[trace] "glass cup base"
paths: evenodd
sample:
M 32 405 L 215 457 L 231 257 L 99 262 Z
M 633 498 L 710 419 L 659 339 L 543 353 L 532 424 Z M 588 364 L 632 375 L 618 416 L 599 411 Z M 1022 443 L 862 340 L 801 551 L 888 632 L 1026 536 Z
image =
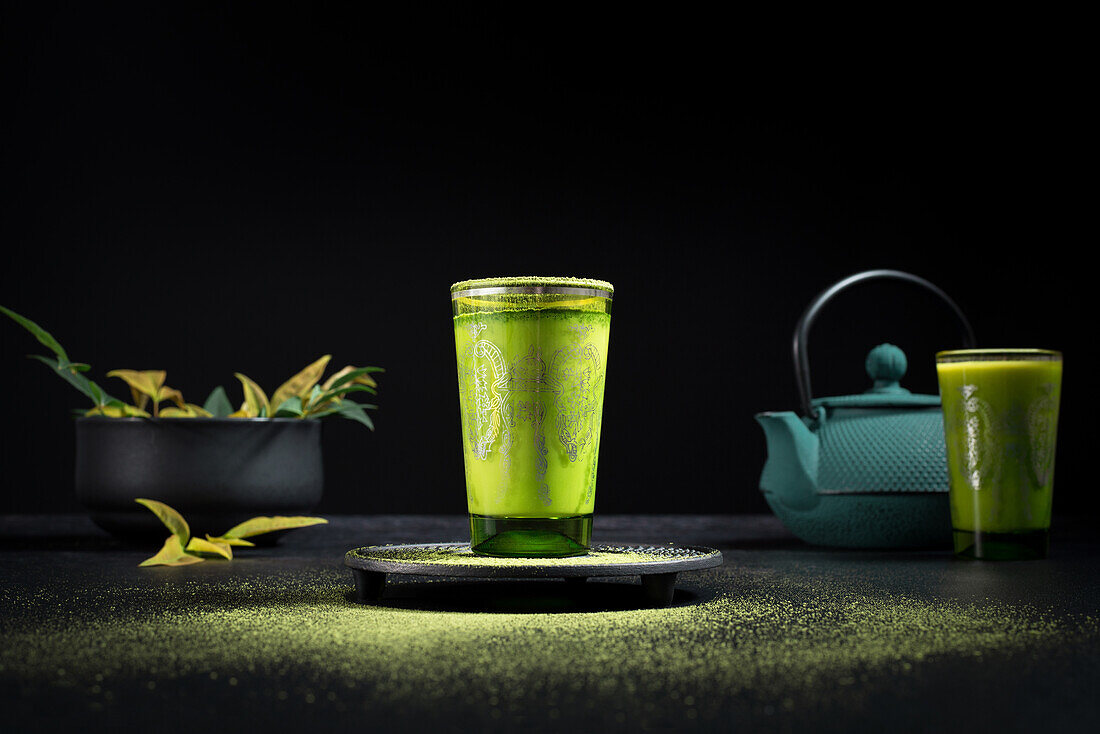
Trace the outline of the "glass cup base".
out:
M 502 557 L 566 557 L 586 554 L 589 550 L 593 514 L 565 517 L 540 518 L 524 517 L 495 517 L 470 514 L 471 550 L 478 555 Z
M 960 530 L 953 530 L 955 554 L 962 558 L 986 560 L 1030 560 L 1047 558 L 1049 546 L 1049 530 L 1029 530 L 1010 532 L 991 532 Z

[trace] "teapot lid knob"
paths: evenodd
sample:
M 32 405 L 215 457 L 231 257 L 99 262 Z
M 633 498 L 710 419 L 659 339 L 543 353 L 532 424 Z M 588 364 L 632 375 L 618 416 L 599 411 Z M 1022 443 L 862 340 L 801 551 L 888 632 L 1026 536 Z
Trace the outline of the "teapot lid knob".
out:
M 882 393 L 908 393 L 906 389 L 900 387 L 899 382 L 907 370 L 907 358 L 901 349 L 891 344 L 885 343 L 875 347 L 869 352 L 865 364 L 867 373 L 874 381 L 874 386 L 867 392 Z

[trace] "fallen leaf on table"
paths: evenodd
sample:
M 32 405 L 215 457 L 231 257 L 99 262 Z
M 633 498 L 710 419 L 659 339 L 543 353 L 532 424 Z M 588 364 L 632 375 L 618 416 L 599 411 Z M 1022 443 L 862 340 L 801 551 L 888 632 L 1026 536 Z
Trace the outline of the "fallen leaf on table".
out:
M 206 538 L 209 542 L 225 544 L 230 546 L 251 547 L 255 547 L 255 544 L 250 541 L 239 538 L 229 538 L 222 536 L 211 536 L 207 533 Z
M 263 516 L 250 519 L 234 527 L 222 534 L 221 539 L 239 539 L 276 531 L 310 526 L 320 524 L 327 524 L 327 520 L 319 517 L 299 516 L 276 516 L 270 517 Z
M 212 541 L 196 537 L 190 539 L 185 551 L 191 553 L 200 553 L 216 555 L 220 556 L 228 560 L 232 560 L 232 550 L 228 543 Z
M 151 510 L 178 539 L 182 550 L 183 546 L 187 544 L 190 539 L 190 532 L 189 525 L 179 512 L 164 503 L 154 500 L 142 498 L 137 498 L 136 502 Z
M 186 553 L 177 535 L 171 535 L 166 540 L 161 550 L 154 556 L 143 561 L 139 566 L 152 566 L 156 565 L 175 566 L 180 566 L 203 562 L 204 559 Z

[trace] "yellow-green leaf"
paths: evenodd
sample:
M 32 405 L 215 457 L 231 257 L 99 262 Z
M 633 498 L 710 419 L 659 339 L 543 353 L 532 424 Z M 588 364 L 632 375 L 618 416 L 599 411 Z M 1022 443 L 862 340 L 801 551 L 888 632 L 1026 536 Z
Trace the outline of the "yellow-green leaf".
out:
M 213 417 L 212 414 L 201 407 L 193 404 L 186 403 L 181 407 L 170 407 L 162 409 L 159 413 L 159 417 L 166 418 L 182 418 Z
M 172 400 L 180 409 L 184 408 L 186 404 L 180 391 L 166 386 L 163 386 L 155 398 L 158 403 L 167 400 Z
M 327 524 L 327 520 L 319 517 L 297 516 L 276 516 L 270 517 L 263 516 L 250 519 L 234 527 L 222 534 L 221 538 L 244 538 L 276 531 L 303 527 L 320 524 Z
M 138 566 L 152 566 L 156 565 L 175 566 L 180 566 L 203 562 L 202 558 L 190 555 L 185 552 L 178 536 L 174 534 L 168 537 L 160 551 L 155 555 L 142 562 Z
M 129 384 L 133 391 L 141 395 L 156 399 L 161 388 L 164 384 L 166 377 L 166 371 L 160 370 L 151 370 L 143 371 L 121 369 L 108 372 L 106 376 L 120 378 Z
M 123 417 L 151 417 L 148 413 L 140 409 L 133 406 L 123 404 L 119 406 L 98 406 L 85 412 L 84 416 L 93 416 L 97 415 L 116 418 Z
M 250 541 L 240 538 L 214 537 L 207 534 L 206 539 L 212 542 L 225 544 L 230 546 L 253 547 L 256 545 Z
M 229 418 L 248 418 L 252 417 L 246 409 L 242 408 L 243 409 L 235 411 L 227 416 Z
M 232 560 L 232 551 L 229 543 L 211 541 L 196 537 L 192 537 L 188 544 L 186 550 L 191 553 L 213 554 L 223 557 L 228 560 Z
M 322 386 L 322 391 L 327 392 L 331 389 L 334 383 L 347 374 L 359 368 L 352 365 L 347 365 L 329 377 Z M 375 388 L 379 387 L 376 382 L 369 374 L 366 373 L 356 376 L 351 382 L 365 385 Z
M 139 410 L 144 411 L 150 399 L 148 395 L 145 394 L 136 388 L 130 387 L 132 399 L 135 407 Z
M 261 408 L 266 416 L 270 413 L 270 405 L 267 397 L 263 390 L 253 381 L 246 376 L 240 373 L 235 373 L 235 375 L 241 383 L 243 389 L 245 402 L 241 409 L 242 411 L 246 411 L 249 417 L 258 417 L 261 413 Z
M 271 398 L 270 405 L 278 407 L 288 398 L 296 396 L 305 400 L 313 386 L 319 381 L 332 355 L 324 355 L 292 377 L 277 389 Z
M 190 538 L 190 530 L 186 521 L 179 512 L 167 505 L 158 501 L 141 498 L 134 500 L 152 511 L 179 540 L 181 549 L 186 545 Z

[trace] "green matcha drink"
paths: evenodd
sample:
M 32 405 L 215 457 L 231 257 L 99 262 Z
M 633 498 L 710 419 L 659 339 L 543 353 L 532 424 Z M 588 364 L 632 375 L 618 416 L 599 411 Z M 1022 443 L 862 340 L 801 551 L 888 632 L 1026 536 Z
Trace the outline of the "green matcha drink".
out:
M 1061 353 L 1042 350 L 959 350 L 937 354 L 937 368 L 944 413 L 944 424 L 949 471 L 951 507 L 956 553 L 968 557 L 998 559 L 1033 558 L 1046 556 L 1051 511 L 1056 434 L 1062 371 Z
M 496 278 L 455 283 L 452 294 L 466 483 L 473 551 L 486 555 L 547 557 L 576 555 L 588 551 L 594 501 L 610 323 L 611 285 L 603 281 L 572 278 Z

